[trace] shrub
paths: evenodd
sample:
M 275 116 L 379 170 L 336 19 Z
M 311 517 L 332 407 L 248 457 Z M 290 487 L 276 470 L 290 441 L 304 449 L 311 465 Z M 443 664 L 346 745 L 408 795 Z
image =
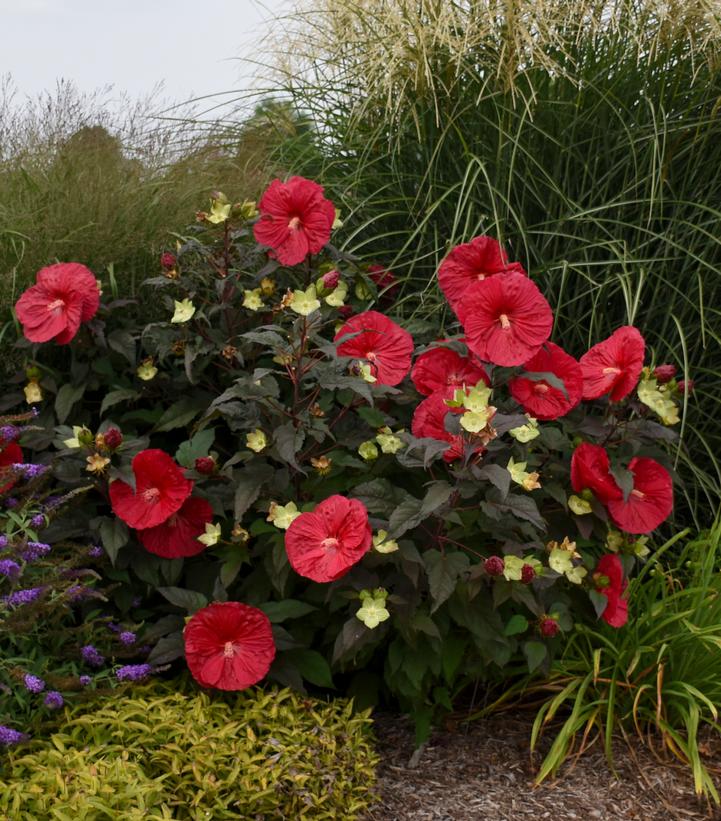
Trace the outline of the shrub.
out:
M 553 733 L 553 743 L 538 771 L 538 782 L 557 773 L 568 758 L 580 755 L 600 737 L 604 744 L 609 763 L 613 764 L 611 741 L 614 733 L 636 734 L 643 743 L 685 762 L 692 771 L 696 792 L 706 794 L 719 804 L 719 796 L 702 751 L 705 743 L 704 733 L 719 733 L 718 711 L 721 700 L 721 528 L 717 525 L 711 532 L 689 541 L 684 531 L 659 548 L 646 566 L 629 584 L 629 598 L 633 605 L 628 628 L 620 632 L 579 623 L 559 657 L 554 661 L 547 681 L 512 687 L 490 711 L 522 692 L 523 697 L 546 698 L 535 721 L 531 743 L 534 748 L 543 733 Z
M 285 24 L 267 50 L 274 53 L 277 89 L 316 123 L 316 151 L 286 143 L 284 162 L 298 172 L 322 179 L 342 207 L 356 215 L 343 246 L 369 260 L 382 258 L 405 284 L 401 309 L 407 316 L 433 317 L 439 309 L 433 278 L 444 254 L 464 237 L 486 232 L 501 237 L 536 277 L 555 308 L 565 348 L 575 355 L 619 325 L 643 322 L 647 339 L 659 358 L 701 375 L 695 400 L 704 411 L 684 418 L 691 458 L 681 457 L 689 509 L 682 512 L 687 522 L 709 526 L 721 497 L 718 427 L 712 419 L 721 396 L 721 354 L 717 333 L 721 242 L 714 228 L 721 194 L 718 177 L 706 171 L 721 161 L 721 120 L 716 109 L 721 86 L 718 58 L 721 23 L 718 3 L 615 0 L 489 3 L 482 0 L 460 3 L 320 0 Z
M 574 621 L 601 617 L 618 627 L 626 620 L 625 578 L 648 551 L 646 536 L 670 514 L 673 496 L 665 446 L 674 442 L 680 388 L 669 372 L 644 367 L 644 341 L 637 328 L 621 328 L 577 361 L 548 341 L 552 311 L 533 282 L 491 237 L 477 238 L 450 257 L 441 284 L 461 318 L 451 337 L 439 341 L 435 324 L 415 322 L 404 328 L 376 309 L 391 304 L 396 283 L 387 271 L 363 267 L 328 244 L 336 214 L 315 183 L 297 178 L 272 184 L 259 204 L 233 202 L 219 193 L 174 254 L 163 256 L 164 275 L 148 279 L 143 288 L 166 319 L 139 327 L 122 302 L 96 306 L 93 278 L 65 265 L 43 274 L 18 303 L 17 312 L 29 339 L 53 336 L 68 345 L 26 346 L 31 383 L 46 394 L 39 420 L 57 447 L 57 471 L 73 487 L 92 478 L 98 490 L 76 514 L 101 540 L 114 566 L 106 571 L 117 607 L 147 621 L 155 648 L 148 663 L 162 665 L 184 655 L 200 683 L 231 690 L 268 676 L 282 684 L 345 688 L 365 703 L 388 697 L 414 711 L 422 735 L 435 711 L 450 709 L 454 695 L 472 679 L 497 676 L 505 668 L 546 669 Z M 36 322 L 59 298 L 67 308 L 50 324 Z M 482 280 L 469 262 L 479 253 L 485 259 Z
M 12 752 L 0 773 L 0 810 L 17 821 L 46 819 L 116 819 L 119 812 L 126 819 L 213 819 L 310 818 L 314 819 L 357 818 L 370 802 L 376 759 L 370 740 L 370 720 L 367 714 L 353 713 L 351 703 L 340 700 L 326 703 L 298 696 L 287 690 L 253 691 L 223 700 L 200 693 L 175 692 L 177 681 L 167 686 L 140 687 L 134 694 L 90 711 L 79 707 L 65 712 L 65 725 L 40 747 Z

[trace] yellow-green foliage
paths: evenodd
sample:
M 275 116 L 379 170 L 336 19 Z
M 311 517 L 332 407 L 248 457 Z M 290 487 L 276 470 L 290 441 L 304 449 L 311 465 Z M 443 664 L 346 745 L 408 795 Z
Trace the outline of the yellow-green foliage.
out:
M 288 691 L 253 691 L 228 697 L 157 690 L 157 686 L 139 689 L 134 697 L 111 701 L 89 713 L 80 708 L 67 711 L 64 726 L 46 742 L 12 752 L 0 774 L 0 817 L 21 821 L 100 821 L 120 819 L 218 821 L 229 819 L 354 819 L 369 805 L 374 780 L 375 756 L 370 739 L 370 719 L 367 713 L 353 714 L 349 701 L 323 703 Z

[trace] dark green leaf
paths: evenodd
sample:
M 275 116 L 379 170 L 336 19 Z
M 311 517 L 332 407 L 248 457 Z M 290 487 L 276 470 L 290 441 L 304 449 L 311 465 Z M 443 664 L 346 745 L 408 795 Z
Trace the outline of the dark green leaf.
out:
M 56 397 L 55 404 L 55 409 L 58 420 L 61 424 L 66 421 L 74 405 L 83 396 L 85 389 L 85 384 L 78 385 L 74 385 L 66 383 L 61 386 Z
M 334 687 L 331 671 L 327 661 L 319 652 L 308 649 L 298 649 L 286 651 L 286 655 L 295 665 L 303 678 L 316 686 L 330 688 Z
M 174 587 L 158 587 L 158 592 L 166 598 L 171 603 L 191 613 L 206 606 L 208 602 L 207 598 L 202 594 L 196 591 L 192 591 Z
M 431 595 L 433 602 L 431 613 L 438 609 L 452 594 L 461 575 L 469 567 L 469 558 L 464 554 L 459 552 L 442 554 L 436 549 L 424 551 L 423 556 Z
M 191 439 L 184 442 L 179 446 L 175 456 L 177 462 L 184 467 L 189 468 L 193 468 L 196 459 L 207 455 L 215 437 L 215 431 L 209 428 L 201 431 L 194 435 Z
M 139 395 L 138 391 L 131 389 L 117 389 L 106 394 L 101 404 L 100 411 L 100 415 L 103 416 L 108 409 L 113 406 L 122 402 L 131 401 L 137 399 Z
M 120 549 L 127 544 L 129 537 L 129 531 L 127 525 L 118 518 L 106 518 L 101 522 L 99 530 L 102 544 L 112 563 L 114 565 Z
M 526 641 L 523 646 L 523 651 L 528 663 L 529 673 L 532 673 L 543 663 L 547 656 L 547 649 L 544 643 L 537 641 Z
M 288 599 L 278 602 L 266 602 L 259 607 L 269 618 L 272 623 L 281 623 L 288 619 L 292 619 L 301 617 L 316 610 L 316 607 L 305 602 L 293 599 Z
M 509 620 L 504 629 L 504 634 L 507 636 L 513 636 L 525 632 L 528 628 L 528 620 L 523 615 L 515 614 Z

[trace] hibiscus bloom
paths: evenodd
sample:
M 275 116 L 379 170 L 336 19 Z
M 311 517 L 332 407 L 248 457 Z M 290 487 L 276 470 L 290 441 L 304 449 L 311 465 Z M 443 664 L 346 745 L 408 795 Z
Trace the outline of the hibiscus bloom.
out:
M 109 491 L 112 508 L 116 515 L 130 526 L 139 529 L 152 528 L 164 522 L 179 510 L 192 491 L 193 482 L 185 478 L 183 471 L 168 454 L 158 449 L 147 449 L 137 454 L 131 462 L 136 484 L 135 490 L 123 480 L 116 480 L 111 483 Z
M 418 438 L 428 438 L 448 442 L 449 446 L 443 454 L 444 461 L 451 462 L 464 457 L 466 443 L 462 435 L 449 433 L 445 425 L 447 413 L 461 413 L 462 409 L 457 410 L 451 408 L 445 403 L 445 399 L 453 398 L 453 390 L 435 392 L 419 403 L 414 412 L 411 427 L 412 434 Z
M 447 387 L 475 386 L 480 381 L 490 384 L 487 373 L 480 363 L 474 362 L 471 358 L 462 356 L 449 348 L 437 347 L 429 350 L 419 356 L 416 360 L 411 373 L 411 378 L 418 392 L 426 396 L 430 395 L 439 390 L 445 391 Z
M 164 558 L 177 558 L 193 556 L 203 551 L 206 546 L 197 538 L 205 533 L 205 526 L 213 520 L 213 509 L 206 500 L 198 497 L 190 497 L 185 500 L 180 508 L 161 524 L 137 531 L 139 540 L 148 551 Z
M 665 468 L 653 459 L 646 457 L 636 457 L 628 464 L 628 469 L 633 475 L 634 485 L 627 499 L 619 498 L 608 501 L 608 510 L 612 519 L 619 528 L 629 533 L 636 534 L 649 533 L 661 524 L 670 514 L 673 508 L 673 484 L 671 476 Z
M 17 301 L 15 308 L 18 319 L 22 323 L 24 336 L 31 342 L 46 342 L 53 339 L 59 344 L 67 344 L 73 339 L 82 323 L 91 320 L 99 308 L 99 293 L 95 277 L 89 269 L 79 263 L 60 263 L 42 269 L 38 272 L 35 285 L 26 290 Z
M 317 582 L 329 582 L 338 579 L 357 563 L 370 548 L 372 543 L 372 533 L 366 508 L 360 501 L 347 499 L 339 495 L 333 495 L 318 504 L 313 512 L 306 512 L 295 518 L 286 531 L 285 546 L 290 564 L 298 574 Z
M 537 287 L 531 280 L 519 273 L 513 273 L 500 276 L 494 276 L 475 283 L 468 287 L 456 311 L 464 328 L 468 347 L 482 360 L 504 366 L 520 365 L 535 355 L 547 340 L 552 329 L 553 319 L 551 308 Z
M 611 401 L 620 401 L 632 391 L 637 384 L 643 367 L 645 343 L 641 334 L 634 326 L 623 326 L 617 330 L 607 339 L 593 346 L 580 360 L 584 379 L 583 400 L 592 400 L 610 393 Z
M 507 255 L 496 239 L 488 236 L 479 236 L 467 243 L 461 244 L 453 248 L 441 263 L 438 273 L 439 285 L 454 311 L 458 303 L 460 303 L 466 290 L 471 284 L 499 274 L 515 273 L 525 275 L 525 271 L 519 263 L 509 263 Z
M 23 462 L 23 454 L 21 448 L 16 442 L 10 441 L 6 441 L 0 437 L 0 478 L 7 471 L 3 470 L 13 464 L 18 464 Z M 10 490 L 16 483 L 15 479 L 5 482 L 0 479 L 0 495 Z
M 338 355 L 367 361 L 370 365 L 371 373 L 378 383 L 393 386 L 401 382 L 409 370 L 414 347 L 413 340 L 410 334 L 384 315 L 375 311 L 367 311 L 352 317 L 341 327 L 334 339 L 337 344 Z
M 332 202 L 323 197 L 324 188 L 312 181 L 296 175 L 284 183 L 277 179 L 272 182 L 263 195 L 258 206 L 260 217 L 254 227 L 255 240 L 272 249 L 271 255 L 275 257 L 284 265 L 295 265 L 301 262 L 310 254 L 317 254 L 329 241 L 332 227 L 335 220 L 335 209 Z
M 368 276 L 374 283 L 380 293 L 380 299 L 382 303 L 392 303 L 399 290 L 400 286 L 392 272 L 380 265 L 375 264 L 368 267 Z
M 610 464 L 608 455 L 604 447 L 589 443 L 583 443 L 574 450 L 571 461 L 571 481 L 574 492 L 579 493 L 586 489 L 590 489 L 603 504 L 608 504 L 611 500 L 623 499 L 623 494 L 610 471 Z
M 583 387 L 583 376 L 580 364 L 560 347 L 551 342 L 547 342 L 544 347 L 523 366 L 525 373 L 552 373 L 564 384 L 565 392 L 544 379 L 531 380 L 523 375 L 510 381 L 509 388 L 514 399 L 532 416 L 543 421 L 556 419 L 568 413 L 581 402 Z
M 628 584 L 623 578 L 623 568 L 619 556 L 612 554 L 608 554 L 601 557 L 592 578 L 597 591 L 607 598 L 607 604 L 600 617 L 612 627 L 619 628 L 626 624 L 628 617 L 628 602 L 622 596 Z
M 215 602 L 197 611 L 189 621 L 184 630 L 185 655 L 191 674 L 201 686 L 230 691 L 242 690 L 260 681 L 268 672 L 276 652 L 270 620 L 260 609 L 241 603 L 231 602 Z

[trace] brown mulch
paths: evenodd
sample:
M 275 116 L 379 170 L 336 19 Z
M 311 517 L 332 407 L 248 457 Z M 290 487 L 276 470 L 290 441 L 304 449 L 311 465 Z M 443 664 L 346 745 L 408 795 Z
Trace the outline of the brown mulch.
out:
M 557 780 L 548 780 L 538 788 L 533 785 L 534 766 L 541 762 L 540 754 L 531 762 L 528 752 L 532 719 L 524 713 L 507 716 L 498 716 L 467 724 L 451 731 L 436 731 L 419 753 L 414 754 L 414 732 L 408 719 L 377 714 L 374 724 L 381 761 L 378 773 L 378 802 L 367 816 L 367 821 L 493 821 L 536 819 L 559 821 L 570 819 L 611 821 L 631 819 L 642 821 L 721 819 L 721 811 L 695 796 L 690 771 L 671 761 L 661 763 L 638 741 L 630 749 L 621 739 L 614 747 L 616 775 L 610 771 L 599 742 L 573 763 L 566 766 Z M 706 763 L 721 763 L 721 750 L 715 749 Z M 542 741 L 542 752 L 547 751 L 551 738 Z

